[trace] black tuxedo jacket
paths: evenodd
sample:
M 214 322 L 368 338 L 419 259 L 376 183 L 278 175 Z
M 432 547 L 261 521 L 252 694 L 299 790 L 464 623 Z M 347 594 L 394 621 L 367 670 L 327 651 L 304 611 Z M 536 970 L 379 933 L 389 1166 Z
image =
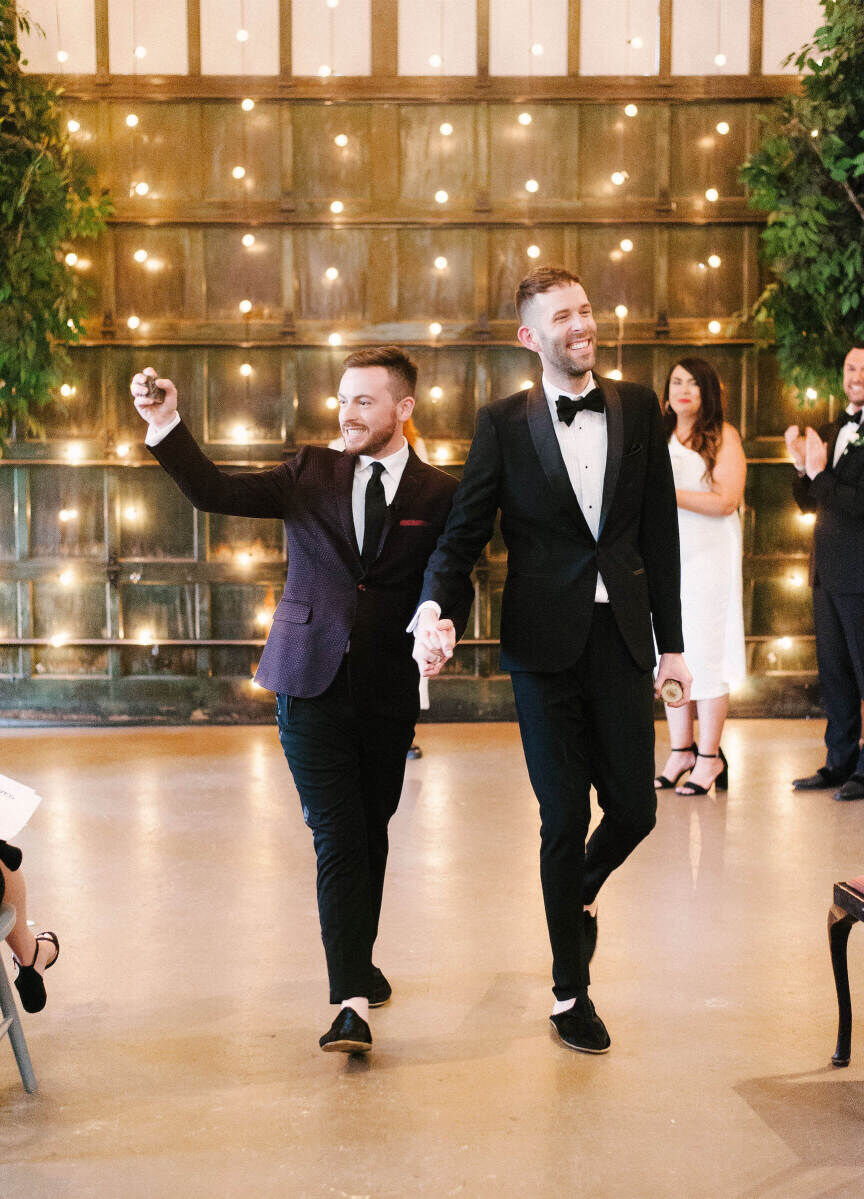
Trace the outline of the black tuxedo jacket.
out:
M 838 593 L 864 593 L 864 447 L 847 448 L 834 468 L 832 461 L 841 425 L 839 420 L 822 426 L 817 432 L 828 447 L 828 466 L 814 479 L 797 476 L 792 490 L 801 511 L 817 513 L 810 561 L 810 583 Z
M 376 561 L 364 572 L 356 540 L 352 510 L 352 490 L 356 458 L 325 448 L 303 447 L 291 461 L 259 473 L 230 474 L 221 470 L 205 456 L 183 423 L 150 450 L 196 508 L 214 513 L 284 520 L 289 561 L 286 581 L 255 679 L 265 688 L 304 699 L 323 693 L 334 679 L 350 641 L 352 670 L 377 707 L 403 713 L 417 707 L 418 670 L 412 658 L 413 638 L 404 632 L 417 604 L 425 565 L 447 518 L 457 481 L 423 462 L 411 451 L 383 530 Z M 454 591 L 453 618 L 461 634 L 474 595 L 467 579 Z
M 509 553 L 501 615 L 501 666 L 508 671 L 550 672 L 572 667 L 583 652 L 591 622 L 598 571 L 602 574 L 618 627 L 638 667 L 648 670 L 655 660 L 651 618 L 660 652 L 682 652 L 678 523 L 674 481 L 657 398 L 650 388 L 596 379 L 605 397 L 608 443 L 599 535 L 595 541 L 575 496 L 558 443 L 542 384 L 490 404 L 479 411 L 476 430 L 446 528 L 427 567 L 421 599 L 438 601 L 445 616 L 451 615 L 473 564 L 492 533 L 496 510 L 501 510 L 501 529 Z

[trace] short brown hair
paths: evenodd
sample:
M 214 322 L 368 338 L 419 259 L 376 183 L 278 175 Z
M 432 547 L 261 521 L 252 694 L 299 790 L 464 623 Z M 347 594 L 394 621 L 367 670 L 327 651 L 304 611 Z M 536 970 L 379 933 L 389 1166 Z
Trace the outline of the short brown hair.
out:
M 524 309 L 533 297 L 557 287 L 581 283 L 580 278 L 566 268 L 552 266 L 534 268 L 518 284 L 515 294 L 515 305 L 518 318 L 522 322 Z
M 382 366 L 388 371 L 392 385 L 393 397 L 397 403 L 406 397 L 415 395 L 418 373 L 418 365 L 397 345 L 382 345 L 354 351 L 344 359 L 343 368 Z

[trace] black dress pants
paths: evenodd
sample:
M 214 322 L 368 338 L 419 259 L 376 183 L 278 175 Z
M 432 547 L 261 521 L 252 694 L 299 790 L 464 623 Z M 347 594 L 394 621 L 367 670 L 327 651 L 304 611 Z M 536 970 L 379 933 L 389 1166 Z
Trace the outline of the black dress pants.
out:
M 540 872 L 553 959 L 553 988 L 556 999 L 571 999 L 590 985 L 584 933 L 583 905 L 593 902 L 604 881 L 655 826 L 656 797 L 653 785 L 654 761 L 653 683 L 652 672 L 639 669 L 627 649 L 608 604 L 595 604 L 587 645 L 574 667 L 554 673 L 515 672 L 511 674 L 528 773 L 541 810 Z M 595 785 L 603 818 L 586 845 L 590 816 L 590 786 Z
M 317 891 L 320 926 L 327 962 L 331 1004 L 353 996 L 368 996 L 371 980 L 372 949 L 377 935 L 388 850 L 388 822 L 397 809 L 403 783 L 407 752 L 412 742 L 417 714 L 416 697 L 408 701 L 403 712 L 382 709 L 381 695 L 370 694 L 362 678 L 352 679 L 350 654 L 346 656 L 333 683 L 321 696 L 304 699 L 277 694 L 277 722 L 282 745 L 300 797 L 304 820 L 312 831 L 317 858 Z
M 864 595 L 834 593 L 817 584 L 813 590 L 814 621 L 821 697 L 827 718 L 825 741 L 827 749 L 826 767 L 836 775 L 846 777 L 854 772 L 864 774 L 864 751 L 858 750 L 861 734 L 861 702 L 864 697 Z

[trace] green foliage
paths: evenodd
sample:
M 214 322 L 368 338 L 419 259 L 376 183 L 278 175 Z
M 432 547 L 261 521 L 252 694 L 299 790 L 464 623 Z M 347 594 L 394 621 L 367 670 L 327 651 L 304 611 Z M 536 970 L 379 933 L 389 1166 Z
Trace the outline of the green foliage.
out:
M 30 30 L 26 16 L 16 13 L 13 0 L 0 0 L 0 448 L 15 430 L 20 435 L 39 431 L 38 412 L 53 399 L 63 365 L 68 363 L 65 346 L 78 342 L 88 304 L 80 280 L 63 260 L 72 239 L 95 238 L 104 230 L 106 218 L 114 210 L 106 194 L 94 195 L 88 183 L 93 171 L 70 146 L 62 122 L 60 92 L 21 72 L 15 29 Z
M 742 167 L 742 178 L 750 191 L 751 205 L 769 213 L 767 226 L 762 235 L 762 253 L 774 277 L 756 304 L 754 315 L 761 341 L 774 341 L 782 377 L 803 392 L 808 386 L 841 395 L 842 362 L 850 345 L 864 346 L 864 4 L 859 0 L 823 0 L 826 23 L 815 32 L 813 42 L 786 60 L 812 72 L 803 79 L 802 93 L 778 103 L 768 117 L 761 146 Z

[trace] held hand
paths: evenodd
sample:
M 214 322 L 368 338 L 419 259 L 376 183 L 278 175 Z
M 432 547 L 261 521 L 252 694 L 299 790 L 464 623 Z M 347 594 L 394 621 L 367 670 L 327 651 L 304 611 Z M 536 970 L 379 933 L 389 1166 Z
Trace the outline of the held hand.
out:
M 808 427 L 804 440 L 805 444 L 804 467 L 807 475 L 811 480 L 826 469 L 828 458 L 828 447 L 821 439 L 814 429 Z
M 683 707 L 689 703 L 692 683 L 692 677 L 682 654 L 672 653 L 664 653 L 660 658 L 654 691 L 656 697 L 660 699 L 660 690 L 664 682 L 668 679 L 676 679 L 681 685 L 683 689 L 683 695 L 680 700 L 668 705 L 672 707 Z
M 805 439 L 800 433 L 798 425 L 791 425 L 785 430 L 784 437 L 785 442 L 789 455 L 798 470 L 804 470 L 805 450 Z
M 157 428 L 164 427 L 172 421 L 177 411 L 177 391 L 170 379 L 157 378 L 155 369 L 148 367 L 142 373 L 135 374 L 130 386 L 135 406 L 141 417 L 149 424 Z M 150 397 L 148 389 L 148 379 L 153 380 L 157 386 L 165 392 L 165 398 L 161 401 Z
M 451 620 L 438 618 L 433 609 L 425 609 L 420 615 L 415 631 L 415 644 L 413 655 L 424 677 L 431 677 L 437 674 L 445 663 L 453 654 L 455 647 L 455 628 Z

